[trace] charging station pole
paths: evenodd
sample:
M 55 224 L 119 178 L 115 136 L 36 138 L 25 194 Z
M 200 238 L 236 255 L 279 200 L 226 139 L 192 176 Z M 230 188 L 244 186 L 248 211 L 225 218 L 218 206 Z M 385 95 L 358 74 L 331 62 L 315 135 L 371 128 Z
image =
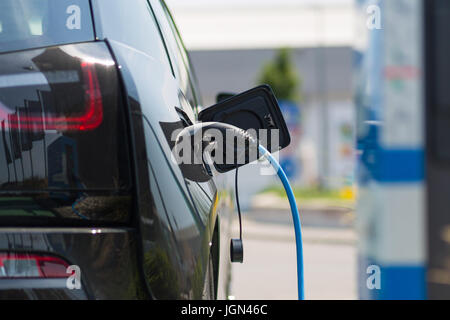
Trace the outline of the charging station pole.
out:
M 355 60 L 357 64 L 355 99 L 357 112 L 358 196 L 357 211 L 357 227 L 360 240 L 358 250 L 358 274 L 359 298 L 364 299 L 425 299 L 427 258 L 425 158 L 425 137 L 424 50 L 424 0 L 357 0 L 360 24 L 358 31 L 365 30 L 358 39 L 355 52 Z M 371 19 L 381 19 L 380 23 L 371 23 Z

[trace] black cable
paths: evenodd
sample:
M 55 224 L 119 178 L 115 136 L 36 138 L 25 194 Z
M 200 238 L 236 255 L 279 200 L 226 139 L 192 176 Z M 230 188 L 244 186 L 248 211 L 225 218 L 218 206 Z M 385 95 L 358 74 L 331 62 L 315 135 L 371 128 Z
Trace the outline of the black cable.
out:
M 237 207 L 238 211 L 239 223 L 239 228 L 240 240 L 242 240 L 242 222 L 240 206 L 239 200 L 238 183 L 238 166 L 236 166 L 235 177 L 235 194 Z

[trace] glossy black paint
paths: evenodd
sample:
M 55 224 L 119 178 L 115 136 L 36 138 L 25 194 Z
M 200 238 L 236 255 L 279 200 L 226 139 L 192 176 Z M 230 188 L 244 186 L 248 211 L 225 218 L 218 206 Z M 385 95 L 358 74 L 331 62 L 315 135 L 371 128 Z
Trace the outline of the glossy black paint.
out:
M 33 65 L 33 72 L 50 73 L 54 71 L 76 70 L 82 61 L 98 61 L 95 65 L 101 88 L 105 110 L 102 125 L 93 131 L 82 132 L 59 130 L 43 130 L 25 151 L 21 138 L 29 130 L 16 130 L 19 137 L 17 157 L 14 161 L 28 168 L 18 177 L 8 179 L 5 170 L 6 163 L 2 163 L 2 178 L 0 192 L 0 253 L 41 253 L 45 255 L 58 256 L 70 263 L 81 267 L 82 290 L 70 290 L 65 287 L 65 279 L 0 279 L 0 299 L 147 299 L 150 295 L 140 272 L 138 248 L 141 240 L 133 225 L 135 219 L 130 172 L 130 159 L 132 155 L 128 146 L 127 125 L 118 76 L 118 71 L 105 42 L 96 42 L 39 49 L 0 55 L 0 60 L 11 62 L 0 67 L 2 75 L 17 74 L 22 65 Z M 75 83 L 68 91 L 45 85 L 38 87 L 29 85 L 13 92 L 6 85 L 0 92 L 3 103 L 9 105 L 12 98 L 22 101 L 40 101 L 40 90 L 56 95 L 55 100 L 69 98 L 67 103 L 76 103 L 79 96 L 69 97 L 81 91 Z M 50 158 L 55 156 L 51 143 L 45 146 L 44 139 L 48 141 L 70 140 L 77 151 L 71 152 L 78 163 L 77 167 L 67 166 L 65 171 L 57 174 L 78 180 L 81 184 L 51 184 L 51 175 L 56 166 L 62 168 L 63 157 Z M 2 151 L 13 148 L 11 142 L 4 139 L 1 144 Z M 74 202 L 80 192 L 84 194 L 80 209 Z M 82 219 L 72 211 L 76 207 L 87 219 Z M 4 137 L 10 137 L 11 130 L 3 127 Z M 8 171 L 14 166 L 9 162 Z M 33 152 L 33 159 L 27 155 Z M 2 161 L 6 161 L 2 152 Z M 42 105 L 44 111 L 48 106 Z
M 0 226 L 41 225 L 70 223 L 70 220 L 88 220 L 88 225 L 102 221 L 127 223 L 130 219 L 132 209 L 131 204 L 130 153 L 124 116 L 126 111 L 123 105 L 117 70 L 105 43 L 97 42 L 36 49 L 19 52 L 0 54 L 0 76 L 8 81 L 10 86 L 0 87 L 2 138 L 0 144 L 1 155 L 0 160 Z M 97 61 L 92 68 L 100 85 L 99 94 L 102 98 L 102 122 L 93 130 L 64 129 L 55 130 L 47 127 L 51 118 L 83 113 L 86 103 L 84 95 L 86 85 L 83 81 L 82 65 L 83 61 Z M 16 129 L 8 119 L 17 114 L 36 118 L 40 121 L 19 123 Z M 19 78 L 24 82 L 13 80 Z
M 164 3 L 159 1 L 136 0 L 132 2 L 117 0 L 91 0 L 92 10 L 97 46 L 102 46 L 112 63 L 108 63 L 110 70 L 111 88 L 122 94 L 117 96 L 117 105 L 124 109 L 121 118 L 125 123 L 124 142 L 120 148 L 129 171 L 127 188 L 115 190 L 127 190 L 129 198 L 126 211 L 127 219 L 90 221 L 72 221 L 48 226 L 32 221 L 22 229 L 12 222 L 0 230 L 0 252 L 40 252 L 58 255 L 72 264 L 79 265 L 82 271 L 82 290 L 78 293 L 59 287 L 39 288 L 25 288 L 25 280 L 17 280 L 17 288 L 3 287 L 0 278 L 0 298 L 49 299 L 180 299 L 223 298 L 227 296 L 228 270 L 227 242 L 221 247 L 221 234 L 227 234 L 232 206 L 232 194 L 228 186 L 226 175 L 217 180 L 207 176 L 201 168 L 181 168 L 171 160 L 171 136 L 168 127 L 175 129 L 196 122 L 200 94 L 196 88 L 195 77 L 186 52 Z M 111 139 L 113 135 L 102 134 L 98 139 Z M 88 177 L 95 179 L 96 172 L 91 172 Z
M 136 255 L 136 236 L 132 229 L 124 228 L 99 228 L 94 230 L 90 228 L 30 228 L 25 231 L 14 228 L 0 228 L 0 251 L 19 252 L 35 252 L 50 253 L 62 257 L 70 263 L 79 265 L 81 270 L 82 290 L 69 290 L 60 286 L 43 289 L 38 286 L 28 289 L 29 280 L 15 280 L 15 287 L 0 280 L 0 299 L 140 299 L 149 297 L 139 277 Z
M 143 263 L 143 271 L 154 297 L 159 299 L 172 298 L 202 298 L 205 275 L 210 252 L 210 245 L 217 216 L 216 208 L 217 192 L 215 184 L 211 181 L 197 182 L 205 179 L 188 179 L 177 165 L 171 161 L 171 145 L 161 124 L 172 124 L 173 129 L 182 128 L 184 123 L 196 121 L 193 109 L 185 99 L 188 88 L 185 82 L 180 81 L 174 76 L 170 67 L 163 62 L 167 60 L 165 45 L 160 38 L 153 39 L 153 48 L 141 47 L 145 51 L 129 50 L 130 39 L 122 39 L 120 33 L 108 38 L 111 47 L 120 66 L 125 88 L 129 95 L 128 100 L 131 116 L 136 157 L 135 165 L 139 174 L 137 178 L 138 199 L 140 214 L 140 228 L 142 237 Z M 126 19 L 117 7 L 98 0 L 99 9 L 109 10 L 101 20 L 105 23 L 96 29 L 106 33 L 117 25 L 102 19 Z M 137 24 L 147 20 L 148 24 L 154 23 L 151 9 L 144 6 L 139 11 L 143 17 L 135 19 Z M 153 24 L 153 34 L 159 37 L 157 24 Z M 154 57 L 158 57 L 163 61 L 155 61 Z M 181 115 L 177 109 L 185 111 Z M 147 28 L 146 35 L 151 31 Z M 169 47 L 171 51 L 177 48 Z
M 142 270 L 153 297 L 159 299 L 196 299 L 204 297 L 205 280 L 210 256 L 214 251 L 215 283 L 227 283 L 226 268 L 219 271 L 219 225 L 228 226 L 228 216 L 232 201 L 226 182 L 205 178 L 202 170 L 184 170 L 171 161 L 171 140 L 164 129 L 168 124 L 175 129 L 196 122 L 196 110 L 199 102 L 195 97 L 200 96 L 193 85 L 195 81 L 186 53 L 173 34 L 163 3 L 159 1 L 138 1 L 125 13 L 119 0 L 108 1 L 94 0 L 94 17 L 98 38 L 106 39 L 120 68 L 123 84 L 128 96 L 127 101 L 130 112 L 136 179 L 136 200 L 140 218 L 138 226 L 142 241 Z M 219 210 L 224 219 L 224 224 L 217 223 Z M 226 295 L 222 284 L 219 289 L 221 298 Z M 135 33 L 133 39 L 128 36 L 126 28 Z M 127 26 L 121 25 L 118 21 L 127 21 Z M 221 271 L 224 276 L 222 282 L 219 276 Z M 176 50 L 181 50 L 180 54 L 175 54 Z

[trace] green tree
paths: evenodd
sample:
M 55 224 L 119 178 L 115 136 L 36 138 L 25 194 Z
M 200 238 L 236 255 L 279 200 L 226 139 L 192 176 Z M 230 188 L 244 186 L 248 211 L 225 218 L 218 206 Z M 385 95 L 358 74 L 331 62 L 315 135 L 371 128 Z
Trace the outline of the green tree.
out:
M 278 50 L 274 60 L 269 62 L 264 65 L 258 81 L 261 84 L 267 84 L 271 86 L 276 96 L 280 100 L 287 100 L 297 102 L 301 101 L 302 99 L 300 92 L 301 88 L 301 80 L 299 75 L 297 74 L 295 66 L 292 59 L 292 50 L 288 48 L 283 48 Z

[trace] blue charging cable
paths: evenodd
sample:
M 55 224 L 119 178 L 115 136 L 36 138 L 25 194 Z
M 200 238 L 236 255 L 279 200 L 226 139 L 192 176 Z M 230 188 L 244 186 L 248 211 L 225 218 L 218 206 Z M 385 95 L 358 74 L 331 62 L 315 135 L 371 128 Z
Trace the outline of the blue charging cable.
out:
M 298 294 L 298 300 L 305 300 L 304 291 L 304 281 L 303 258 L 303 248 L 302 239 L 301 224 L 299 212 L 295 199 L 294 193 L 287 177 L 284 171 L 276 159 L 272 155 L 268 150 L 261 145 L 259 145 L 259 150 L 262 156 L 269 161 L 269 162 L 275 170 L 283 185 L 287 195 L 290 204 L 295 231 L 296 246 L 297 264 L 297 272 Z
M 265 147 L 261 145 L 255 140 L 245 131 L 229 124 L 214 122 L 205 122 L 201 123 L 195 124 L 185 128 L 178 134 L 175 145 L 175 154 L 179 154 L 177 148 L 180 144 L 181 139 L 185 136 L 191 137 L 195 137 L 198 132 L 202 130 L 215 129 L 225 132 L 227 130 L 231 130 L 234 134 L 239 135 L 251 143 L 258 145 L 259 151 L 261 156 L 268 160 L 275 170 L 281 180 L 287 194 L 291 209 L 294 224 L 296 244 L 297 266 L 298 298 L 300 300 L 304 300 L 303 250 L 302 240 L 301 225 L 299 211 L 295 199 L 294 194 L 287 177 L 284 171 L 278 162 Z M 214 168 L 214 162 L 209 152 L 205 152 L 205 156 L 206 162 L 210 165 L 210 169 Z M 207 135 L 207 132 L 200 141 L 201 143 Z M 246 148 L 241 148 L 240 152 L 245 152 Z M 196 148 L 193 150 L 201 150 L 201 148 Z M 240 240 L 242 240 L 242 232 L 240 231 L 241 236 Z M 236 176 L 236 187 L 237 185 L 237 174 Z M 235 152 L 232 148 L 230 152 Z M 212 142 L 209 138 L 207 141 Z

